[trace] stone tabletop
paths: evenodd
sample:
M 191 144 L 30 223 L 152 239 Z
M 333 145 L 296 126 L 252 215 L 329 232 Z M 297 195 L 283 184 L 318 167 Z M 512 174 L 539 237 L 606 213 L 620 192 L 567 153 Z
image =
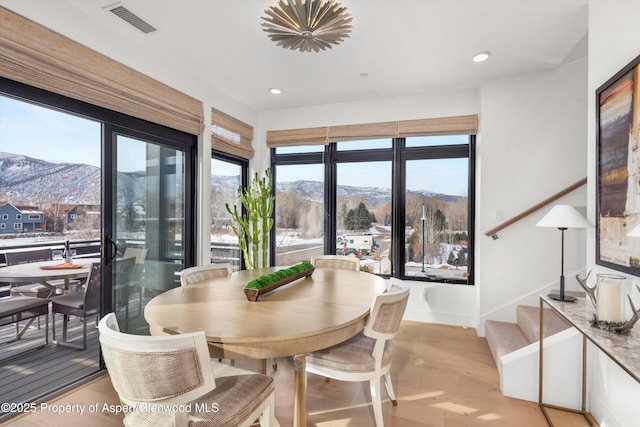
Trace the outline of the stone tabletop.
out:
M 588 298 L 578 298 L 576 302 L 565 302 L 554 300 L 545 295 L 539 296 L 544 302 L 583 334 L 588 339 L 605 353 L 637 381 L 640 382 L 640 327 L 637 323 L 627 334 L 620 334 L 592 327 L 589 322 L 594 318 L 595 308 Z

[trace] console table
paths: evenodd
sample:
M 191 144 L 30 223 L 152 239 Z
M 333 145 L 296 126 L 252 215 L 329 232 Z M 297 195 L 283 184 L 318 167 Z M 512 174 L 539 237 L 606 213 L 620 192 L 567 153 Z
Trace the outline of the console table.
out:
M 591 342 L 636 381 L 640 383 L 640 329 L 632 329 L 626 334 L 622 335 L 591 327 L 590 322 L 594 315 L 595 309 L 591 301 L 586 298 L 578 298 L 576 302 L 565 302 L 554 300 L 545 295 L 540 295 L 540 339 L 539 362 L 539 405 L 549 425 L 554 426 L 545 408 L 549 408 L 580 413 L 584 416 L 592 427 L 598 424 L 586 410 L 586 392 L 587 340 Z M 543 313 L 545 304 L 553 310 L 581 333 L 583 338 L 582 347 L 582 397 L 581 410 L 577 411 L 543 403 Z

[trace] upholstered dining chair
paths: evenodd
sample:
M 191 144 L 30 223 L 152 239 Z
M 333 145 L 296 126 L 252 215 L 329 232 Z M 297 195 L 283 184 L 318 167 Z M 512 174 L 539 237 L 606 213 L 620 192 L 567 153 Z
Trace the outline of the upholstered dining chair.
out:
M 144 411 L 132 411 L 126 414 L 124 422 L 128 426 L 185 426 L 189 425 L 210 426 L 249 426 L 259 419 L 262 427 L 276 425 L 274 413 L 274 387 L 272 378 L 258 374 L 210 361 L 207 343 L 204 332 L 199 332 L 162 336 L 145 336 L 120 333 L 115 313 L 109 313 L 100 320 L 98 328 L 103 357 L 114 388 L 123 404 L 131 408 L 142 407 Z M 224 366 L 221 370 L 232 370 L 232 375 L 215 377 L 214 372 L 219 372 L 215 365 Z M 173 408 L 171 413 L 162 408 Z
M 87 341 L 87 318 L 92 315 L 99 315 L 101 277 L 101 263 L 92 263 L 90 267 L 90 271 L 85 283 L 78 292 L 74 292 L 51 298 L 52 330 L 52 335 L 54 342 L 56 339 L 56 314 L 63 314 L 63 319 L 62 341 L 56 341 L 56 344 L 78 349 L 85 350 Z M 67 340 L 67 333 L 69 316 L 76 316 L 82 318 L 83 330 L 82 344 L 78 345 Z
M 360 260 L 354 256 L 350 255 L 349 256 L 333 255 L 322 255 L 322 256 L 311 257 L 311 263 L 314 267 L 319 268 L 334 268 L 359 271 L 360 269 Z
M 383 379 L 393 406 L 398 406 L 393 388 L 389 371 L 391 366 L 393 346 L 392 340 L 399 329 L 407 304 L 410 288 L 408 284 L 395 282 L 390 291 L 377 295 L 373 303 L 364 329 L 361 333 L 342 343 L 329 348 L 312 353 L 306 360 L 306 368 L 307 372 L 342 381 L 369 381 L 371 397 L 376 426 L 384 427 L 382 411 L 381 394 L 381 380 Z
M 231 274 L 232 268 L 230 264 L 226 263 L 220 264 L 210 264 L 191 267 L 184 269 L 180 272 L 180 278 L 181 286 L 186 286 L 206 280 L 214 278 L 227 276 Z

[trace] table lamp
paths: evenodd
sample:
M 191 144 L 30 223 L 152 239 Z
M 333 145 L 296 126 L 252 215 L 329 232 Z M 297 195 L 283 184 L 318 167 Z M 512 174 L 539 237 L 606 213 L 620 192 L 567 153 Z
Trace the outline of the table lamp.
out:
M 564 233 L 567 228 L 589 228 L 593 226 L 590 222 L 579 213 L 573 206 L 567 205 L 556 205 L 535 225 L 538 227 L 549 227 L 558 228 L 561 232 L 561 264 L 560 289 L 560 293 L 550 293 L 549 297 L 555 300 L 567 302 L 572 302 L 576 300 L 574 297 L 565 295 L 564 282 Z

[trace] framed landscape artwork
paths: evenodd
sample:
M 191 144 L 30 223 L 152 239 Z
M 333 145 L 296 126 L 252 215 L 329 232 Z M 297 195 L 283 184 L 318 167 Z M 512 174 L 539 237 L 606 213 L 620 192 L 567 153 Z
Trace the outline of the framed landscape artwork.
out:
M 629 236 L 628 233 L 640 224 L 640 55 L 596 90 L 596 118 L 597 182 L 596 211 L 597 215 L 596 234 L 596 263 L 600 265 L 640 277 L 640 237 Z

